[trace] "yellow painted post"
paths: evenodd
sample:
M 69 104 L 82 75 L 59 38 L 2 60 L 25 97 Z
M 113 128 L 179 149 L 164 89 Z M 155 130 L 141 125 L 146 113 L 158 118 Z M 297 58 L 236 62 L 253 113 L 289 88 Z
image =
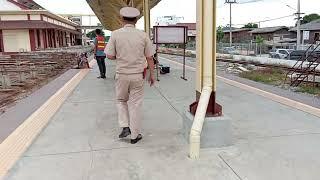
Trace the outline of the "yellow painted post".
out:
M 197 3 L 196 5 L 197 11 L 196 9 L 197 15 L 197 31 L 196 42 L 197 40 L 196 47 L 196 66 L 196 91 L 199 93 L 203 92 L 202 91 L 202 71 L 203 57 L 202 59 L 203 51 L 202 52 L 203 32 L 202 28 L 203 20 L 203 1 L 201 0 L 197 0 L 196 3 Z
M 214 92 L 216 89 L 216 0 L 198 0 L 197 3 L 197 57 L 196 90 L 201 93 L 201 89 L 205 86 L 211 86 Z
M 149 1 L 151 0 L 143 0 L 143 7 L 144 23 L 144 29 L 146 33 L 150 36 L 151 35 L 150 32 L 150 6 Z
M 214 50 L 215 45 L 214 42 L 214 27 L 215 25 L 213 16 L 214 12 L 213 5 L 214 4 L 213 0 L 203 0 L 202 17 L 203 15 L 202 28 L 202 47 L 203 56 L 202 54 L 203 68 L 203 72 L 202 77 L 203 85 L 202 89 L 205 86 L 210 86 L 213 90 L 213 68 L 215 59 L 214 58 L 215 51 Z
M 196 93 L 197 97 L 196 102 L 190 105 L 190 110 L 192 114 L 196 114 L 197 104 L 199 102 L 200 96 L 204 88 L 208 89 L 209 87 L 212 91 L 207 112 L 207 115 L 214 116 L 218 116 L 222 115 L 222 107 L 216 103 L 216 4 L 217 0 L 197 0 L 197 57 L 196 80 Z
M 212 23 L 213 21 L 212 28 L 213 28 L 212 31 L 213 40 L 212 53 L 213 53 L 212 58 L 213 62 L 212 71 L 212 76 L 213 92 L 216 92 L 217 88 L 217 79 L 216 66 L 217 56 L 216 52 L 217 46 L 217 35 L 216 18 L 217 11 L 216 4 L 216 0 L 213 0 L 213 2 L 212 7 L 213 5 L 212 11 L 213 9 L 212 16 Z
M 197 93 L 197 101 L 190 106 L 191 113 L 195 115 L 190 134 L 190 148 L 189 157 L 193 159 L 197 159 L 199 158 L 201 139 L 201 134 L 205 120 L 205 117 L 209 115 L 214 116 L 222 116 L 222 107 L 216 103 L 216 0 L 197 0 L 197 41 L 197 79 L 196 88 L 198 92 L 201 92 L 201 95 Z

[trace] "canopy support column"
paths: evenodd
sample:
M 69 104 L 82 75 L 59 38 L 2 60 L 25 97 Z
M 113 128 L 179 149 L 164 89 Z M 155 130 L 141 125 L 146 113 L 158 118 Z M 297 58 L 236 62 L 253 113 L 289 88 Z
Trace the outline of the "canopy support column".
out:
M 144 29 L 146 33 L 150 36 L 151 35 L 150 32 L 150 26 L 151 28 L 150 23 L 151 25 L 150 20 L 150 6 L 149 1 L 151 0 L 143 0 L 143 7 L 144 23 Z
M 194 116 L 193 123 L 190 132 L 189 140 L 190 148 L 189 156 L 193 159 L 198 159 L 200 152 L 201 136 L 205 119 L 208 117 L 214 117 L 222 115 L 222 107 L 216 103 L 216 0 L 197 0 L 197 50 L 196 91 L 196 102 L 190 105 L 190 111 Z
M 216 0 L 198 0 L 197 3 L 197 58 L 196 81 L 196 102 L 190 105 L 190 112 L 195 115 L 198 106 L 201 93 L 204 88 L 208 87 L 212 89 L 212 93 L 211 94 L 206 116 L 218 116 L 222 115 L 222 107 L 216 103 Z

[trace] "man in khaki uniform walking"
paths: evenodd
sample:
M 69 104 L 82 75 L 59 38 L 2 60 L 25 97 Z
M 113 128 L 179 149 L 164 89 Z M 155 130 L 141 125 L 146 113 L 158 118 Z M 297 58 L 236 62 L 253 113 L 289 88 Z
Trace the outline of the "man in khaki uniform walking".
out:
M 112 33 L 107 48 L 107 58 L 116 61 L 116 97 L 118 113 L 118 118 L 120 127 L 123 128 L 119 138 L 124 138 L 131 134 L 131 143 L 134 144 L 142 139 L 141 130 L 142 109 L 143 95 L 144 92 L 143 87 L 144 86 L 143 73 L 146 60 L 147 60 L 150 72 L 149 81 L 151 87 L 155 81 L 153 72 L 154 68 L 153 59 L 154 50 L 148 35 L 146 33 L 135 28 L 135 25 L 138 19 L 137 18 L 140 14 L 138 9 L 130 7 L 125 7 L 120 10 L 120 14 L 122 17 L 124 27 L 113 32 Z

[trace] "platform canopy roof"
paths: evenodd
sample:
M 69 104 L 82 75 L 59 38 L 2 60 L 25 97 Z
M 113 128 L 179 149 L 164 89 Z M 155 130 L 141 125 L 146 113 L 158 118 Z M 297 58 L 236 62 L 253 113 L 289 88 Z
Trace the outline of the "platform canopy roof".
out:
M 121 27 L 121 18 L 119 14 L 120 9 L 123 7 L 131 6 L 135 7 L 140 10 L 141 14 L 140 19 L 143 15 L 143 0 L 87 0 L 87 2 L 90 6 L 102 24 L 107 30 L 111 30 L 112 31 L 117 29 Z M 149 0 L 150 2 L 150 9 L 151 9 L 158 4 L 161 0 Z

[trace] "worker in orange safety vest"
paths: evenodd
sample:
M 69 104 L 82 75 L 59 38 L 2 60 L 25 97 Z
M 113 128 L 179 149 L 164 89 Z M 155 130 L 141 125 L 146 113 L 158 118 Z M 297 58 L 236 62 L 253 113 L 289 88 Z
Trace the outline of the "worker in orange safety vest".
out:
M 95 58 L 99 67 L 100 75 L 98 78 L 106 79 L 106 67 L 105 63 L 106 55 L 104 51 L 106 46 L 105 39 L 106 38 L 102 35 L 102 31 L 100 29 L 96 29 L 96 37 L 94 42 L 95 46 L 94 50 Z

